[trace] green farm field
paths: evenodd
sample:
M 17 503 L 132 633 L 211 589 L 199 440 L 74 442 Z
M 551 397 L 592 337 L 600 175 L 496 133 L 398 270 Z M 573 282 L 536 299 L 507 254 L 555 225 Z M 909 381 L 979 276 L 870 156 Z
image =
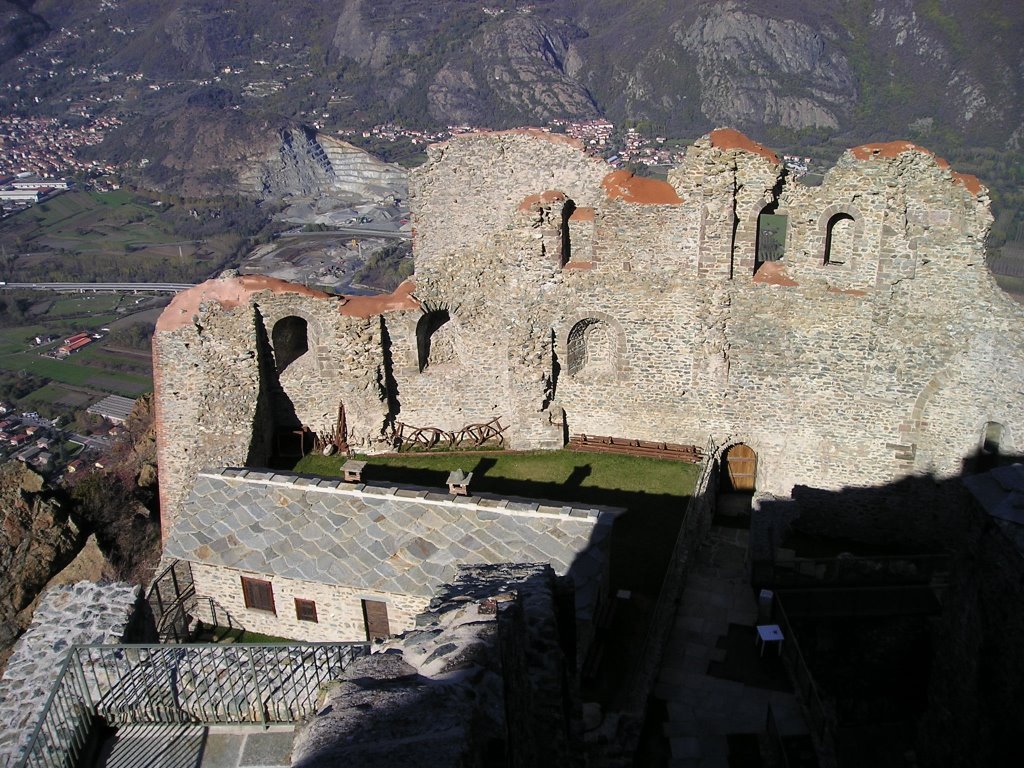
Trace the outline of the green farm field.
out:
M 0 222 L 0 278 L 9 282 L 79 281 L 198 282 L 218 271 L 248 248 L 248 238 L 260 230 L 262 214 L 250 212 L 246 204 L 210 201 L 182 205 L 127 191 L 101 192 L 71 190 L 23 211 Z M 235 226 L 241 211 L 249 216 L 244 225 Z
M 139 322 L 152 323 L 150 304 L 159 300 L 145 299 L 141 305 L 137 298 L 108 295 L 62 295 L 18 292 L 14 294 L 0 294 L 6 313 L 0 316 L 4 323 L 0 328 L 0 398 L 12 401 L 23 410 L 34 410 L 49 416 L 64 414 L 70 416 L 108 394 L 136 397 L 152 390 L 152 368 L 148 349 L 127 349 L 109 346 L 111 336 L 106 336 L 61 360 L 47 356 L 68 337 L 79 332 L 97 333 L 102 328 L 132 323 L 132 314 L 142 310 Z M 36 336 L 57 338 L 41 345 L 34 345 Z

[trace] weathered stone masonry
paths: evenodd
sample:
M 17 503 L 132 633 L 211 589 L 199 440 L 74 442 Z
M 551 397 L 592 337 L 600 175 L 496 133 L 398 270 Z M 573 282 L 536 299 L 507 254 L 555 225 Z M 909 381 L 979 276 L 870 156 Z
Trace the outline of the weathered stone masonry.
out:
M 986 423 L 1001 424 L 1002 451 L 1020 450 L 1024 424 L 1024 313 L 996 287 L 984 264 L 983 242 L 991 222 L 986 191 L 975 179 L 957 174 L 928 151 L 904 142 L 861 146 L 844 154 L 818 188 L 790 182 L 773 152 L 724 128 L 698 140 L 665 182 L 630 177 L 586 156 L 572 140 L 535 131 L 470 135 L 433 147 L 412 179 L 416 280 L 394 297 L 341 299 L 265 278 L 219 278 L 176 298 L 160 321 L 155 344 L 165 525 L 201 466 L 260 463 L 271 448 L 269 433 L 291 419 L 318 430 L 332 424 L 341 400 L 349 417 L 350 443 L 370 452 L 387 448 L 393 422 L 454 429 L 500 416 L 511 447 L 558 447 L 565 433 L 609 434 L 682 443 L 747 443 L 758 453 L 758 489 L 785 495 L 796 483 L 828 488 L 883 483 L 916 471 L 952 475 L 980 444 Z M 758 215 L 765 210 L 789 217 L 783 259 L 756 264 Z M 274 328 L 280 319 L 304 318 L 309 350 L 276 374 Z

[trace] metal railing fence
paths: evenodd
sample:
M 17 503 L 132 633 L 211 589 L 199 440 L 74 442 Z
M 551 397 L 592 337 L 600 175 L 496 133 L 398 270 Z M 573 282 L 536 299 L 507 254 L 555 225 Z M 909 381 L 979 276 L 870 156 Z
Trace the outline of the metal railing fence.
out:
M 787 615 L 780 596 L 776 594 L 773 609 L 773 616 L 785 639 L 782 644 L 782 657 L 797 687 L 797 691 L 805 707 L 812 736 L 819 749 L 824 749 L 826 754 L 834 754 L 834 738 L 836 723 L 836 716 L 834 707 L 827 705 L 821 694 L 804 657 L 795 633 Z
M 768 746 L 772 753 L 772 760 L 767 764 L 782 768 L 789 768 L 790 765 L 785 743 L 780 731 L 770 703 L 767 707 L 765 726 L 765 732 L 767 736 Z
M 153 615 L 160 642 L 171 642 L 178 643 L 187 642 L 190 618 L 196 595 L 193 576 L 190 563 L 182 560 L 175 560 L 168 565 L 153 581 L 147 594 L 147 600 Z
M 354 659 L 369 653 L 368 643 L 315 643 L 309 644 L 137 645 L 75 646 L 71 649 L 18 764 L 18 768 L 68 768 L 77 764 L 99 719 L 113 725 L 185 723 L 207 724 L 256 724 L 293 723 L 314 712 L 322 685 L 338 678 Z

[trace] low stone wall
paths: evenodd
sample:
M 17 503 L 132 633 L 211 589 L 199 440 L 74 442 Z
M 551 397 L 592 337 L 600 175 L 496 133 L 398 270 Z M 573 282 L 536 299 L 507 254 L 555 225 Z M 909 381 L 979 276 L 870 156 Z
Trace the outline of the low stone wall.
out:
M 118 643 L 140 639 L 144 614 L 139 610 L 141 603 L 141 587 L 124 583 L 100 584 L 81 582 L 77 584 L 53 588 L 44 595 L 35 611 L 32 624 L 16 645 L 0 684 L 0 768 L 16 765 L 38 721 L 45 703 L 71 646 L 78 644 Z

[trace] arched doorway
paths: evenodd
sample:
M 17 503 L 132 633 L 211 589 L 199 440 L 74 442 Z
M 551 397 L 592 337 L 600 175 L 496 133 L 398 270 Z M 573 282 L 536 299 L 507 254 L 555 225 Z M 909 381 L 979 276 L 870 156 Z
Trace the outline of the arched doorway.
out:
M 741 442 L 731 446 L 724 452 L 722 465 L 723 473 L 721 488 L 722 492 L 747 493 L 754 493 L 756 486 L 757 456 L 753 449 Z

